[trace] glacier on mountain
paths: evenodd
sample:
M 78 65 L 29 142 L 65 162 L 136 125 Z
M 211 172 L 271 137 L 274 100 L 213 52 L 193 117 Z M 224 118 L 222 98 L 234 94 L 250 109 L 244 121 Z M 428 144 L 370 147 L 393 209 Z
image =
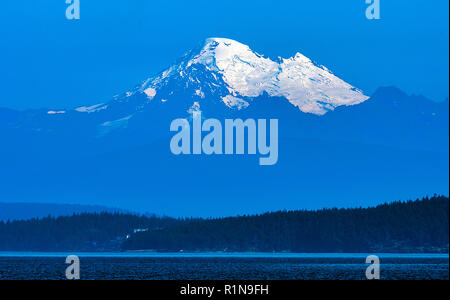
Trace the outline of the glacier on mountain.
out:
M 162 72 L 156 77 L 147 79 L 138 90 L 145 93 L 152 99 L 158 91 L 168 86 L 175 81 L 181 87 L 194 89 L 197 96 L 201 95 L 205 99 L 205 89 L 210 89 L 209 94 L 216 96 L 223 101 L 226 106 L 237 109 L 243 109 L 249 106 L 252 100 L 266 93 L 273 97 L 283 97 L 304 112 L 321 115 L 340 106 L 347 106 L 361 103 L 369 99 L 361 91 L 340 79 L 325 67 L 316 64 L 298 52 L 293 58 L 281 59 L 277 62 L 263 56 L 253 51 L 247 46 L 234 40 L 221 38 L 208 38 L 201 50 L 188 53 L 181 61 Z M 210 73 L 208 77 L 203 76 L 205 71 Z M 206 77 L 209 82 L 204 82 Z

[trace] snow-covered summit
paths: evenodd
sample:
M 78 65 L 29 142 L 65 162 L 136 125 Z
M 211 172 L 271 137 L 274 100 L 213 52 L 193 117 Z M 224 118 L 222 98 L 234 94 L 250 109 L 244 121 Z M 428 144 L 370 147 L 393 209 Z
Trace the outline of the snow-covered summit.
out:
M 308 58 L 299 53 L 290 58 L 274 61 L 253 51 L 246 45 L 230 39 L 220 38 L 208 38 L 201 49 L 190 53 L 180 62 L 161 73 L 156 77 L 146 80 L 141 89 L 153 98 L 163 86 L 168 86 L 171 81 L 183 82 L 184 88 L 192 88 L 195 95 L 211 94 L 221 99 L 224 104 L 231 108 L 241 109 L 247 107 L 251 101 L 264 93 L 274 97 L 283 97 L 304 112 L 321 115 L 339 106 L 358 104 L 368 99 L 362 92 L 334 75 L 327 68 L 315 64 Z M 203 72 L 210 72 L 210 76 L 204 76 Z
M 147 79 L 131 91 L 118 95 L 109 103 L 77 108 L 76 112 L 87 113 L 102 113 L 114 110 L 114 118 L 121 119 L 140 111 L 144 110 L 149 102 L 158 103 L 181 103 L 187 112 L 195 104 L 199 111 L 208 104 L 222 105 L 224 109 L 242 110 L 247 108 L 257 101 L 259 96 L 266 94 L 272 97 L 279 97 L 287 99 L 291 104 L 299 108 L 302 112 L 322 115 L 340 106 L 348 106 L 361 103 L 369 99 L 361 91 L 340 79 L 325 67 L 316 64 L 299 52 L 292 58 L 274 60 L 265 57 L 251 50 L 249 46 L 233 40 L 224 38 L 208 38 L 198 49 L 192 50 L 170 67 L 153 77 Z

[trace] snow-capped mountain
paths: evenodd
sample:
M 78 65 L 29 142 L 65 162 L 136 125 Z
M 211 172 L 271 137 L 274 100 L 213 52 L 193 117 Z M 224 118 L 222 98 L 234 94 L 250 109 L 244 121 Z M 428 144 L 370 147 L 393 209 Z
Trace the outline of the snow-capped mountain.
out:
M 299 53 L 291 58 L 274 61 L 255 52 L 245 45 L 233 40 L 221 38 L 208 38 L 201 48 L 189 52 L 178 62 L 154 77 L 145 80 L 143 84 L 131 91 L 116 97 L 116 101 L 122 102 L 138 94 L 145 94 L 148 100 L 161 102 L 172 101 L 181 95 L 192 99 L 192 105 L 200 109 L 203 101 L 217 101 L 232 109 L 245 109 L 258 97 L 266 93 L 272 97 L 283 97 L 303 112 L 321 115 L 340 106 L 345 106 L 358 104 L 368 99 L 362 92 L 332 74 L 326 67 L 315 64 L 311 60 Z M 79 107 L 77 111 L 92 112 L 107 108 L 102 104 L 89 107 Z
M 152 77 L 148 78 L 132 89 L 99 104 L 68 109 L 47 109 L 19 112 L 0 108 L 0 128 L 10 128 L 4 132 L 17 131 L 15 135 L 34 135 L 50 138 L 49 144 L 62 139 L 65 143 L 58 143 L 58 146 L 87 145 L 86 140 L 93 140 L 102 147 L 106 147 L 103 138 L 109 139 L 116 145 L 126 145 L 124 139 L 133 144 L 140 144 L 144 135 L 147 143 L 167 136 L 169 123 L 176 118 L 188 117 L 194 110 L 201 110 L 205 117 L 258 118 L 279 118 L 284 129 L 279 134 L 291 137 L 304 137 L 338 139 L 345 134 L 345 140 L 370 142 L 407 147 L 439 149 L 445 140 L 435 133 L 440 132 L 448 117 L 445 108 L 420 97 L 411 97 L 395 89 L 385 89 L 370 99 L 357 89 L 337 77 L 325 67 L 318 65 L 299 53 L 292 58 L 272 60 L 254 52 L 247 46 L 236 41 L 220 38 L 209 38 L 198 48 L 190 51 L 169 68 Z M 370 122 L 371 134 L 364 131 Z M 394 131 L 398 131 L 398 136 L 389 136 Z M 420 131 L 421 139 L 416 138 Z M 420 129 L 411 130 L 413 126 Z
M 146 79 L 134 88 L 119 95 L 115 95 L 111 101 L 104 101 L 98 104 L 78 107 L 74 109 L 58 109 L 40 110 L 29 112 L 26 117 L 20 121 L 20 127 L 39 132 L 53 132 L 61 129 L 61 123 L 82 123 L 81 127 L 85 127 L 86 134 L 102 137 L 120 130 L 129 128 L 131 123 L 137 123 L 149 130 L 157 123 L 167 123 L 168 119 L 187 116 L 195 110 L 200 110 L 214 117 L 248 111 L 259 106 L 262 98 L 283 99 L 293 107 L 300 115 L 304 113 L 321 116 L 342 106 L 351 106 L 365 102 L 368 98 L 359 90 L 337 77 L 325 67 L 318 65 L 298 52 L 293 58 L 272 60 L 253 51 L 247 46 L 236 41 L 222 38 L 209 38 L 198 48 L 190 51 L 167 69 L 152 77 Z M 142 123 L 145 118 L 146 125 Z
M 194 216 L 201 210 L 216 215 L 228 215 L 286 209 L 357 206 L 422 196 L 428 193 L 448 193 L 448 165 L 449 113 L 448 102 L 437 103 L 420 96 L 410 96 L 393 87 L 379 89 L 369 99 L 363 93 L 335 76 L 327 69 L 298 54 L 292 58 L 273 60 L 257 54 L 244 45 L 234 41 L 214 38 L 208 40 L 198 49 L 191 51 L 169 68 L 143 82 L 131 90 L 95 105 L 82 106 L 75 109 L 47 109 L 18 111 L 0 108 L 0 199 L 19 202 L 29 201 L 103 204 L 173 215 Z M 253 157 L 237 156 L 174 156 L 170 151 L 170 123 L 177 118 L 187 118 L 195 110 L 201 110 L 204 118 L 275 118 L 279 120 L 279 162 L 270 168 L 260 168 Z

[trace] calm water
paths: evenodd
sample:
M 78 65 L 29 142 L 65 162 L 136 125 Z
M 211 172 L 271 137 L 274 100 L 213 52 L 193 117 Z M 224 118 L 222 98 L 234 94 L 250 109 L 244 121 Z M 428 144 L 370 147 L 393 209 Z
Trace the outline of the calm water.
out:
M 366 267 L 365 258 L 370 254 L 330 254 L 252 253 L 105 253 L 0 253 L 0 279 L 65 279 L 65 256 L 76 254 L 81 258 L 81 277 L 88 280 L 101 279 L 129 279 L 152 280 L 168 279 L 189 280 L 211 280 L 215 279 L 232 280 L 327 279 L 364 280 Z M 381 260 L 381 279 L 449 279 L 449 254 L 378 254 Z

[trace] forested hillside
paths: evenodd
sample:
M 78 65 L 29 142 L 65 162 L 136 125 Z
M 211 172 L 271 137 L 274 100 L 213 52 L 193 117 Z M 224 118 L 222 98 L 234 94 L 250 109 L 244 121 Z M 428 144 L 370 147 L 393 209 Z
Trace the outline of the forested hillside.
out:
M 74 214 L 107 212 L 112 213 L 126 213 L 126 211 L 116 208 L 101 206 L 82 205 L 64 204 L 40 203 L 4 203 L 0 202 L 0 221 L 29 220 L 34 218 L 37 219 L 51 216 L 55 217 L 64 216 L 70 216 Z
M 296 211 L 269 213 L 263 215 L 207 220 L 193 220 L 179 226 L 135 234 L 124 243 L 125 250 L 149 249 L 164 251 L 279 251 L 302 252 L 448 252 L 449 238 L 449 198 L 436 196 L 404 203 L 400 202 L 382 205 L 375 208 L 343 209 L 330 209 L 318 211 Z
M 169 218 L 138 216 L 130 214 L 110 213 L 94 213 L 76 214 L 72 216 L 49 217 L 24 221 L 0 222 L 0 251 L 118 251 L 127 236 L 136 230 L 149 229 L 159 229 L 172 226 L 179 221 Z
M 235 217 L 216 219 L 180 219 L 140 216 L 130 214 L 106 213 L 77 214 L 69 217 L 51 217 L 24 221 L 0 222 L 0 251 L 118 251 L 141 250 L 166 251 L 247 251 L 270 252 L 274 251 L 305 252 L 449 252 L 449 198 L 440 196 L 413 201 L 391 203 L 372 208 L 338 209 L 328 209 L 317 211 L 288 211 L 268 213 L 261 215 Z

